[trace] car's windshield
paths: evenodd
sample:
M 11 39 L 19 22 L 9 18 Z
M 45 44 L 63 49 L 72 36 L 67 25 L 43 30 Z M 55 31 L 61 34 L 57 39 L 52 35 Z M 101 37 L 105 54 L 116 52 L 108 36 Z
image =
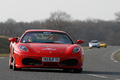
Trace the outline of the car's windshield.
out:
M 98 43 L 98 41 L 97 40 L 93 40 L 93 41 L 90 42 L 92 43 Z
M 64 33 L 52 32 L 29 32 L 25 34 L 21 40 L 21 42 L 26 43 L 53 43 L 66 44 L 73 44 L 72 40 Z

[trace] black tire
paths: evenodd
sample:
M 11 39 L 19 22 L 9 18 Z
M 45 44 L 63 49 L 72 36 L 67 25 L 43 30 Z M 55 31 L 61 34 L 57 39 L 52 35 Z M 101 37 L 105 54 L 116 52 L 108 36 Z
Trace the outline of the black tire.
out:
M 104 47 L 107 48 L 107 46 Z
M 88 48 L 91 49 L 92 49 L 92 47 Z
M 13 69 L 13 66 L 9 64 L 9 69 Z
M 13 66 L 11 64 L 11 57 L 9 57 L 9 68 L 12 69 L 13 69 Z
M 73 69 L 73 72 L 76 73 L 82 73 L 83 69 L 82 68 L 80 69 Z
M 70 69 L 63 69 L 64 72 L 68 72 L 72 70 Z

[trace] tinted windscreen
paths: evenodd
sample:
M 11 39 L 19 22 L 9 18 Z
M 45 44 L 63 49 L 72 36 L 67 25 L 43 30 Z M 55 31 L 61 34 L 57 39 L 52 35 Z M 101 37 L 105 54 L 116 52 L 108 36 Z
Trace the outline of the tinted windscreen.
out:
M 25 34 L 22 39 L 21 42 L 26 43 L 53 43 L 66 44 L 73 44 L 72 40 L 69 38 L 69 36 L 64 33 L 50 32 L 29 32 Z

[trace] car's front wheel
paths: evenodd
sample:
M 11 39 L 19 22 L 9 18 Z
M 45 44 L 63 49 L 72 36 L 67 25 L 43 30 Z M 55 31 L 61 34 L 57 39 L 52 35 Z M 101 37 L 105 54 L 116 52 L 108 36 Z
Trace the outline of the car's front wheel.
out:
M 107 45 L 104 47 L 107 48 Z
M 91 49 L 92 49 L 92 47 L 88 48 Z
M 13 59 L 13 69 L 14 71 L 19 70 L 21 70 L 21 68 L 16 68 L 15 63 L 15 59 Z
M 9 57 L 9 68 L 12 69 L 13 67 L 11 64 L 11 57 Z
M 84 70 L 82 68 L 80 69 L 73 69 L 73 72 L 76 73 L 80 73 Z
M 72 70 L 70 69 L 63 69 L 64 72 L 68 72 Z
M 96 47 L 99 48 L 101 47 Z

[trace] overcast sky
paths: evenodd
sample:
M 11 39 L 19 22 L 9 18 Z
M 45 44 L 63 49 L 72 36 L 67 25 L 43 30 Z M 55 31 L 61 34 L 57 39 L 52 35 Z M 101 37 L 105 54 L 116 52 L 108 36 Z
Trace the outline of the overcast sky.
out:
M 36 20 L 44 20 L 50 17 L 50 13 L 57 11 L 62 11 L 68 13 L 66 14 L 70 14 L 73 19 L 84 20 L 86 20 L 88 18 L 96 19 L 109 20 L 114 20 L 115 18 L 115 13 L 120 11 L 120 0 L 0 0 L 0 22 L 4 22 L 5 21 L 9 18 L 11 18 L 17 21 L 17 22 L 21 21 L 30 22 Z

